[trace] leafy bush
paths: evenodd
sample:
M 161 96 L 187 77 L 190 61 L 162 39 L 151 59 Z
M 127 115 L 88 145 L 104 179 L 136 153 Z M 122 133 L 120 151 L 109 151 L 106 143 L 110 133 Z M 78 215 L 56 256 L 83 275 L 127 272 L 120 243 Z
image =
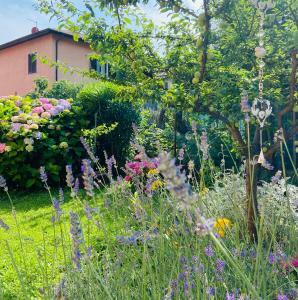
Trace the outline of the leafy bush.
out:
M 100 124 L 105 124 L 109 126 L 117 123 L 117 127 L 106 136 L 93 137 L 92 141 L 99 156 L 103 159 L 103 150 L 114 155 L 120 164 L 124 164 L 125 158 L 129 151 L 129 143 L 133 133 L 132 124 L 139 122 L 139 114 L 131 102 L 137 103 L 136 94 L 133 88 L 114 84 L 109 82 L 98 82 L 89 84 L 86 86 L 79 92 L 77 101 L 82 108 L 82 117 L 91 121 L 94 127 L 96 127 Z
M 78 143 L 80 132 L 80 128 L 85 128 L 89 122 L 75 116 L 79 114 L 81 109 L 73 104 L 71 100 L 61 100 L 43 98 L 37 99 L 32 99 L 28 97 L 23 98 L 16 96 L 12 96 L 0 99 L 0 117 L 1 121 L 0 142 L 0 174 L 5 174 L 8 180 L 12 182 L 17 187 L 24 187 L 29 188 L 40 184 L 38 170 L 40 165 L 46 165 L 47 169 L 51 171 L 51 179 L 57 183 L 60 181 L 60 173 L 66 163 L 77 159 L 83 151 L 82 147 Z
M 77 84 L 66 80 L 61 80 L 53 83 L 51 87 L 49 89 L 49 84 L 48 79 L 43 77 L 39 77 L 34 80 L 35 86 L 34 90 L 27 95 L 31 98 L 36 99 L 42 97 L 50 98 L 63 99 L 72 98 L 70 99 L 75 99 L 82 86 L 81 84 Z
M 109 83 L 97 83 L 86 86 L 79 95 L 79 101 L 47 98 L 33 99 L 29 97 L 24 98 L 13 96 L 0 99 L 0 118 L 1 122 L 0 141 L 0 174 L 6 174 L 7 180 L 12 183 L 15 187 L 28 188 L 36 186 L 40 186 L 38 170 L 41 165 L 45 165 L 51 176 L 51 184 L 64 184 L 64 171 L 66 164 L 74 163 L 78 165 L 85 152 L 80 142 L 80 136 L 85 135 L 90 141 L 95 142 L 98 155 L 104 160 L 103 152 L 113 153 L 120 163 L 124 163 L 125 156 L 129 149 L 129 143 L 132 133 L 132 122 L 138 122 L 138 114 L 129 101 L 133 97 L 132 89 Z M 68 85 L 61 82 L 52 88 L 52 95 L 62 96 L 66 91 L 63 87 Z

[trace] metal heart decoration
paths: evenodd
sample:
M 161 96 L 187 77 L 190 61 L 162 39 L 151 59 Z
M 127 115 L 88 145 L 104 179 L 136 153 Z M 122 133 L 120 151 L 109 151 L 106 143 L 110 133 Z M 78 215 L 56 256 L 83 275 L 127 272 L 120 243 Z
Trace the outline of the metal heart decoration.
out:
M 272 112 L 272 109 L 270 101 L 268 100 L 256 98 L 255 99 L 253 102 L 251 111 L 258 121 L 260 125 L 260 127 L 264 127 L 265 122 Z
M 265 12 L 270 9 L 273 8 L 273 3 L 269 0 L 270 1 L 254 0 L 250 0 L 253 5 L 258 9 Z

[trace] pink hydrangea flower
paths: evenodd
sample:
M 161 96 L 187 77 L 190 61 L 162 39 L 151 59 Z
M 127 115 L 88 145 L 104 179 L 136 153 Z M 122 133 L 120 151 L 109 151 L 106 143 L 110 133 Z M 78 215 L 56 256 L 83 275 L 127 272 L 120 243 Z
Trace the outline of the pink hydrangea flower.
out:
M 44 112 L 44 111 L 43 107 L 40 106 L 38 107 L 33 108 L 32 113 L 35 113 L 40 114 Z
M 46 98 L 40 98 L 39 101 L 43 104 L 49 104 L 50 103 L 48 99 Z
M 47 111 L 51 110 L 53 107 L 53 105 L 49 103 L 45 103 L 44 105 L 43 103 L 43 108 Z
M 6 144 L 4 143 L 0 143 L 0 153 L 4 153 L 6 149 Z

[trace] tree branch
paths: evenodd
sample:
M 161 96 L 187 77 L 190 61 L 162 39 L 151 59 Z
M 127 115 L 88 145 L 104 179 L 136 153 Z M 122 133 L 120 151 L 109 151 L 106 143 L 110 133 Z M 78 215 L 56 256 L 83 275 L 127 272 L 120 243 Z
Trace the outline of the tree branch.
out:
M 292 69 L 290 78 L 289 82 L 290 92 L 289 96 L 289 100 L 287 104 L 282 110 L 277 113 L 278 124 L 278 128 L 282 128 L 283 119 L 282 121 L 284 115 L 291 111 L 295 103 L 295 94 L 296 82 L 297 66 L 298 68 L 297 58 L 298 50 L 294 50 L 292 53 L 291 58 L 292 56 Z

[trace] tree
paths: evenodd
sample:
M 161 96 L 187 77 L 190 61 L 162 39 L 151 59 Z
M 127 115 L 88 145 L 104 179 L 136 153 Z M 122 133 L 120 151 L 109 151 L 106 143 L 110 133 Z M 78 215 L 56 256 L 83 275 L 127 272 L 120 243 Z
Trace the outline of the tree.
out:
M 39 0 L 39 8 L 44 12 L 58 19 L 60 26 L 72 31 L 77 35 L 81 35 L 98 55 L 98 59 L 111 62 L 114 73 L 123 74 L 122 78 L 114 78 L 137 86 L 140 93 L 159 102 L 167 92 L 163 86 L 160 74 L 166 74 L 174 83 L 174 88 L 183 87 L 184 98 L 193 106 L 193 112 L 210 116 L 213 120 L 225 126 L 234 141 L 238 154 L 246 159 L 248 218 L 248 225 L 252 238 L 256 237 L 255 217 L 257 213 L 257 184 L 260 166 L 251 167 L 251 159 L 260 153 L 260 128 L 255 119 L 251 119 L 250 128 L 245 128 L 244 116 L 240 110 L 239 100 L 243 89 L 248 90 L 250 100 L 256 97 L 258 92 L 257 67 L 254 50 L 257 45 L 257 34 L 259 30 L 258 12 L 248 0 L 203 0 L 203 12 L 188 9 L 181 0 L 157 1 L 161 11 L 169 13 L 171 20 L 160 28 L 155 28 L 152 23 L 138 13 L 133 13 L 131 7 L 148 1 L 127 0 L 117 1 L 85 1 L 85 7 L 79 9 L 69 0 L 59 0 L 54 3 L 46 0 Z M 272 142 L 275 130 L 282 128 L 285 140 L 289 141 L 298 131 L 297 120 L 288 117 L 297 103 L 296 84 L 297 60 L 297 6 L 297 0 L 276 0 L 273 8 L 269 10 L 265 20 L 266 44 L 267 55 L 264 82 L 264 97 L 272 101 L 274 114 L 267 121 L 264 141 L 265 159 L 272 163 L 276 154 L 280 149 L 280 141 Z M 110 15 L 108 19 L 101 17 L 104 12 Z M 158 50 L 159 45 L 163 51 Z

